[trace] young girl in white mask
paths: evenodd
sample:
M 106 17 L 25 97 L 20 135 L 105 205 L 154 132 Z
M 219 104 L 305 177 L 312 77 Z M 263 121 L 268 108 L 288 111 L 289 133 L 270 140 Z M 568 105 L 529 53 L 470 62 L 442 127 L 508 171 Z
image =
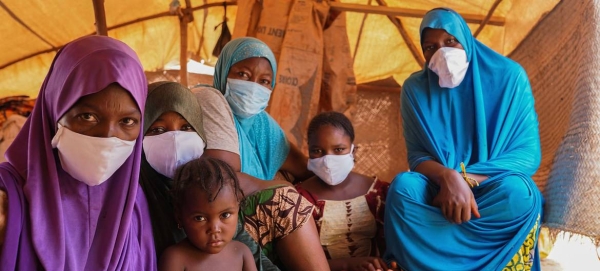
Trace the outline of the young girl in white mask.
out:
M 384 261 L 379 257 L 384 250 L 383 233 L 383 218 L 386 194 L 389 184 L 378 179 L 353 172 L 355 147 L 353 143 L 354 139 L 354 129 L 349 119 L 339 112 L 325 112 L 314 117 L 308 127 L 308 138 L 309 156 L 308 169 L 317 175 L 297 185 L 297 189 L 301 194 L 315 205 L 313 215 L 320 233 L 321 244 L 327 257 L 331 270 L 384 270 L 388 268 Z

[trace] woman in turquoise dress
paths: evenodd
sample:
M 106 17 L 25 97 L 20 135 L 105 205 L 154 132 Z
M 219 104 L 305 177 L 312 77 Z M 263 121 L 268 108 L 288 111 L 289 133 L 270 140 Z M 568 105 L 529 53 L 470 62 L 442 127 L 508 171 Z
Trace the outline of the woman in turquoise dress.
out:
M 531 177 L 539 167 L 541 156 L 537 116 L 530 84 L 523 68 L 515 62 L 495 52 L 475 39 L 463 18 L 453 10 L 438 7 L 425 15 L 420 27 L 421 43 L 427 66 L 409 77 L 402 86 L 401 111 L 410 168 L 410 172 L 400 173 L 393 181 L 389 190 L 385 217 L 386 261 L 396 261 L 404 270 L 540 270 L 539 258 L 535 250 L 542 210 L 542 196 Z

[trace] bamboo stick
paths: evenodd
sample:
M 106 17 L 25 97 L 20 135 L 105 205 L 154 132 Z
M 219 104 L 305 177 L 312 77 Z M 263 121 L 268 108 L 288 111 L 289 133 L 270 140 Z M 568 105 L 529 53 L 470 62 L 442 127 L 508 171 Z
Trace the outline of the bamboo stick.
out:
M 104 0 L 93 0 L 94 13 L 95 17 L 96 34 L 99 35 L 107 36 L 108 34 L 105 12 L 104 4 Z

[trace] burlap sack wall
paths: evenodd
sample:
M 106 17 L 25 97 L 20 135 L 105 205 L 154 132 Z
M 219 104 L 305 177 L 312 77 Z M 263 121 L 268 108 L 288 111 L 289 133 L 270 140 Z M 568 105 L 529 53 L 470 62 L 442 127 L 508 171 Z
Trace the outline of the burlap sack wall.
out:
M 357 89 L 356 82 L 353 70 L 353 61 L 352 57 L 346 29 L 346 15 L 341 13 L 331 14 L 326 23 L 326 28 L 324 32 L 324 46 L 323 71 L 323 79 L 321 85 L 319 108 L 323 111 L 333 111 L 342 112 L 352 119 L 355 112 L 355 107 L 357 95 Z
M 317 112 L 321 85 L 323 62 L 323 28 L 329 10 L 328 5 L 324 2 L 301 0 L 295 0 L 290 11 L 286 32 L 283 41 L 279 61 L 277 84 L 271 100 L 269 113 L 277 120 L 291 141 L 302 149 L 306 149 L 305 131 L 309 121 Z
M 238 12 L 233 37 L 254 36 L 268 44 L 278 59 L 277 83 L 267 110 L 286 132 L 288 139 L 306 152 L 306 129 L 311 118 L 319 112 L 321 97 L 324 110 L 334 110 L 346 113 L 351 116 L 351 107 L 355 102 L 356 90 L 351 57 L 345 26 L 345 16 L 337 16 L 326 26 L 329 15 L 329 7 L 325 1 L 299 0 L 240 0 L 238 4 Z M 325 92 L 321 93 L 322 85 L 326 86 Z M 327 81 L 322 81 L 325 72 Z M 325 39 L 324 31 L 328 32 Z
M 567 130 L 576 84 L 579 77 L 581 60 L 585 57 L 590 48 L 585 48 L 581 43 L 586 34 L 586 29 L 582 15 L 586 7 L 583 3 L 588 1 L 577 0 L 579 1 L 563 1 L 537 25 L 530 34 L 510 56 L 514 60 L 520 63 L 527 71 L 536 101 L 536 108 L 539 120 L 542 149 L 542 163 L 534 178 L 540 189 L 544 191 L 555 153 L 561 141 Z
M 535 180 L 543 191 L 546 199 L 545 212 L 545 225 L 555 232 L 566 231 L 591 237 L 598 243 L 600 242 L 600 149 L 600 59 L 598 42 L 600 41 L 600 0 L 564 0 L 538 25 L 530 35 L 513 54 L 512 58 L 520 62 L 528 71 L 536 99 L 540 123 L 543 157 L 541 168 L 535 176 Z
M 384 80 L 358 85 L 356 109 L 353 121 L 356 137 L 355 144 L 357 148 L 355 158 L 355 171 L 370 176 L 376 176 L 381 180 L 390 182 L 397 174 L 408 170 L 407 154 L 404 138 L 402 132 L 402 122 L 400 112 L 400 87 L 391 77 Z
M 233 38 L 248 36 L 256 37 L 270 46 L 278 61 L 281 53 L 282 45 L 288 23 L 288 17 L 294 0 L 265 0 L 261 1 L 251 0 L 238 1 L 238 6 L 239 12 L 236 19 L 236 24 L 234 29 Z

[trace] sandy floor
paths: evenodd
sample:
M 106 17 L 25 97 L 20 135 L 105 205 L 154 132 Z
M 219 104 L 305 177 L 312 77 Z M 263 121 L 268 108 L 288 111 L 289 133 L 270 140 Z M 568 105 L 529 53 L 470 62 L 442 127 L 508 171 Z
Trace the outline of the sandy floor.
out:
M 567 238 L 563 235 L 559 235 L 550 253 L 546 259 L 542 259 L 542 271 L 600 271 L 600 261 L 595 246 L 589 238 L 585 238 L 577 237 Z

